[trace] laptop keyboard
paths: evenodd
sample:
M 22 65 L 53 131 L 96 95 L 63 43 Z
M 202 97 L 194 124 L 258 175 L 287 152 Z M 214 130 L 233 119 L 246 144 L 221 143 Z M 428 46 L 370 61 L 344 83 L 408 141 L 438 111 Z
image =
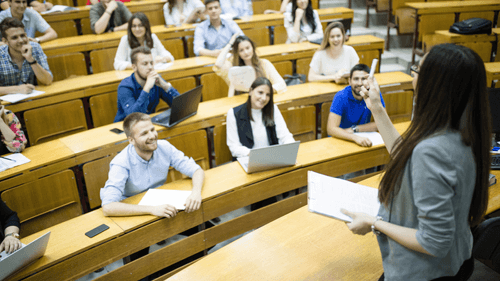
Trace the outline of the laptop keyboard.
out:
M 152 120 L 155 122 L 162 123 L 168 123 L 171 115 L 171 110 L 168 110 L 154 117 L 156 119 Z

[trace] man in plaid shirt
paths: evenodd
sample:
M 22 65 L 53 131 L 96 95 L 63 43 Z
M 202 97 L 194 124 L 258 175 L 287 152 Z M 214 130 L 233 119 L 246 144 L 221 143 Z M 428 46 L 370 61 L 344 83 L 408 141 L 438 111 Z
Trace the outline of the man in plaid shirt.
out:
M 0 28 L 2 36 L 2 40 L 5 44 L 0 47 L 0 95 L 15 93 L 29 94 L 33 91 L 38 79 L 42 84 L 47 85 L 52 83 L 53 77 L 48 65 L 46 56 L 43 52 L 41 47 L 38 43 L 30 41 L 25 32 L 23 23 L 17 19 L 13 18 L 7 18 L 0 24 Z

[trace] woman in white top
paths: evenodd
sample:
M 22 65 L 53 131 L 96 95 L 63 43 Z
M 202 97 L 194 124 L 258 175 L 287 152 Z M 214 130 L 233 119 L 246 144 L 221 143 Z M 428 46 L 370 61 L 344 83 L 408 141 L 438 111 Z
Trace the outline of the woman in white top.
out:
M 252 40 L 245 36 L 241 36 L 237 33 L 232 36 L 232 37 L 227 45 L 222 50 L 217 59 L 213 69 L 215 73 L 225 80 L 229 87 L 229 91 L 228 96 L 230 97 L 234 95 L 235 91 L 234 87 L 232 86 L 228 76 L 229 69 L 234 66 L 253 66 L 256 72 L 256 77 L 265 77 L 270 80 L 274 89 L 279 93 L 286 91 L 286 84 L 284 80 L 274 67 L 273 64 L 266 59 L 260 59 L 255 52 L 255 45 Z M 231 47 L 232 47 L 232 58 L 226 59 Z
M 318 51 L 314 55 L 311 61 L 308 76 L 308 80 L 314 82 L 325 81 L 346 82 L 342 77 L 344 73 L 349 73 L 352 68 L 359 63 L 359 57 L 353 47 L 344 45 L 345 39 L 345 30 L 343 24 L 340 22 L 332 22 L 326 28 L 322 43 Z
M 312 41 L 321 40 L 323 37 L 323 32 L 321 23 L 317 11 L 312 9 L 312 5 L 310 0 L 292 0 L 292 9 L 291 13 L 285 12 L 284 26 L 287 30 L 288 38 L 287 43 L 294 43 L 306 41 Z
M 114 62 L 114 66 L 115 70 L 119 70 L 132 69 L 131 59 L 130 56 L 132 49 L 141 46 L 146 46 L 150 48 L 155 63 L 166 63 L 174 61 L 174 57 L 165 48 L 156 35 L 151 33 L 150 23 L 146 15 L 140 12 L 133 14 L 128 23 L 127 35 L 122 37 L 118 47 Z
M 180 25 L 186 23 L 188 24 L 197 22 L 199 20 L 204 20 L 203 12 L 205 11 L 205 7 L 203 3 L 199 0 L 168 0 L 163 8 L 166 25 Z
M 249 156 L 250 149 L 255 148 L 266 147 L 271 145 L 291 143 L 295 141 L 292 134 L 290 133 L 284 120 L 278 108 L 273 102 L 273 90 L 271 82 L 267 78 L 259 77 L 252 83 L 247 102 L 228 111 L 226 123 L 227 129 L 227 144 L 234 158 Z

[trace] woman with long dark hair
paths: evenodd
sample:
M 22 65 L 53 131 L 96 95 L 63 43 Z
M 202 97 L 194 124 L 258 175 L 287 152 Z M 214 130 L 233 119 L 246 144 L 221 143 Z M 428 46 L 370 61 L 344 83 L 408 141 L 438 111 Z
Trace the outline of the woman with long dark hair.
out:
M 251 86 L 247 102 L 228 111 L 226 124 L 227 128 L 227 144 L 234 158 L 249 156 L 250 149 L 270 146 L 270 145 L 291 143 L 295 141 L 292 134 L 290 133 L 282 116 L 278 108 L 273 101 L 273 87 L 270 81 L 266 78 L 262 77 L 258 77 Z
M 323 39 L 319 49 L 315 53 L 311 61 L 308 76 L 308 80 L 312 82 L 329 81 L 334 81 L 337 83 L 347 83 L 346 79 L 341 77 L 346 73 L 348 73 L 352 68 L 359 63 L 359 57 L 353 47 L 344 45 L 345 39 L 345 30 L 343 24 L 340 22 L 332 22 L 326 27 Z
M 205 5 L 199 0 L 168 0 L 163 8 L 166 25 L 177 25 L 194 23 L 199 20 L 203 20 L 205 16 L 202 14 L 205 10 Z
M 235 91 L 230 82 L 228 75 L 229 69 L 234 66 L 251 66 L 255 69 L 256 77 L 264 77 L 270 80 L 274 89 L 279 93 L 286 91 L 286 83 L 277 71 L 272 63 L 265 59 L 260 59 L 256 53 L 256 48 L 254 43 L 251 39 L 244 35 L 234 34 L 227 45 L 224 47 L 219 55 L 213 68 L 216 74 L 220 76 L 228 84 L 229 88 L 228 96 L 233 96 Z M 226 59 L 231 47 L 232 47 L 232 58 Z
M 323 38 L 323 32 L 321 23 L 319 17 L 318 12 L 312 9 L 312 5 L 311 0 L 292 0 L 292 9 L 291 13 L 285 13 L 284 26 L 287 30 L 288 38 L 287 43 L 294 43 L 306 41 L 315 41 Z
M 434 46 L 418 65 L 413 67 L 416 101 L 413 119 L 407 131 L 401 136 L 396 131 L 380 102 L 379 87 L 373 79 L 369 79 L 368 89 L 361 89 L 367 105 L 371 111 L 391 157 L 380 185 L 379 198 L 381 205 L 378 216 L 373 217 L 363 213 L 343 212 L 354 220 L 346 225 L 356 234 L 364 235 L 372 230 L 377 234 L 383 261 L 384 273 L 380 280 L 467 280 L 473 270 L 474 263 L 471 253 L 473 239 L 470 228 L 480 223 L 487 207 L 488 197 L 488 178 L 490 167 L 490 151 L 491 129 L 484 63 L 475 52 L 465 47 L 451 44 Z
M 159 39 L 155 34 L 151 33 L 151 29 L 149 21 L 146 15 L 141 12 L 133 14 L 128 23 L 127 35 L 122 37 L 118 47 L 114 62 L 114 66 L 115 70 L 119 70 L 132 69 L 132 67 L 130 55 L 133 49 L 137 47 L 144 46 L 150 48 L 155 63 L 167 63 L 173 61 L 174 57 L 165 48 Z

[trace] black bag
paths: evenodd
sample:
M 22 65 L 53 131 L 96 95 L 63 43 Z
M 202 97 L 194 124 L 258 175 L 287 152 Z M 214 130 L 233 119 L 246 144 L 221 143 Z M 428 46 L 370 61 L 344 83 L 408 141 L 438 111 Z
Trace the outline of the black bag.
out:
M 480 18 L 472 18 L 459 22 L 455 23 L 450 27 L 449 32 L 454 33 L 470 35 L 471 34 L 491 34 L 492 30 L 492 21 Z
M 287 86 L 291 86 L 305 83 L 306 79 L 306 76 L 303 74 L 295 74 L 291 75 L 285 75 L 284 78 L 285 82 Z

